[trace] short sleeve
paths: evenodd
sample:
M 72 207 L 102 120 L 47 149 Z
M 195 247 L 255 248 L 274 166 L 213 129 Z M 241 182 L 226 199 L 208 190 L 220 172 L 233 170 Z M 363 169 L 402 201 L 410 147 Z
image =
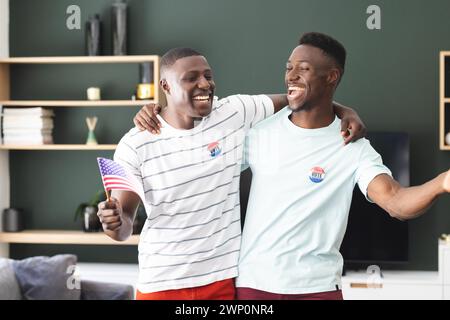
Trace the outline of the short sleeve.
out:
M 371 145 L 369 141 L 364 139 L 364 145 L 362 148 L 360 157 L 358 165 L 356 172 L 356 181 L 361 191 L 369 202 L 373 202 L 368 196 L 367 190 L 370 183 L 375 177 L 381 174 L 386 174 L 392 177 L 392 173 L 383 163 L 382 158 Z
M 137 151 L 132 142 L 128 133 L 120 141 L 118 145 L 114 154 L 114 161 L 115 161 L 123 166 L 131 173 L 141 180 L 140 160 L 139 160 Z
M 274 114 L 274 108 L 273 101 L 266 95 L 236 95 L 228 97 L 231 104 L 242 114 L 242 118 L 244 123 L 245 129 L 248 130 L 254 126 L 259 122 Z

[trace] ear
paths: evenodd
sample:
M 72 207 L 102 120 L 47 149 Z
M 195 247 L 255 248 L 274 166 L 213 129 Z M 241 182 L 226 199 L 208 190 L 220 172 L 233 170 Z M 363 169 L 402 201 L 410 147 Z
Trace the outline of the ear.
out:
M 340 78 L 340 71 L 336 68 L 332 68 L 329 73 L 327 77 L 327 80 L 328 84 L 336 86 Z
M 170 88 L 166 80 L 167 79 L 161 79 L 160 82 L 160 86 L 162 89 L 164 93 L 169 94 L 170 94 Z

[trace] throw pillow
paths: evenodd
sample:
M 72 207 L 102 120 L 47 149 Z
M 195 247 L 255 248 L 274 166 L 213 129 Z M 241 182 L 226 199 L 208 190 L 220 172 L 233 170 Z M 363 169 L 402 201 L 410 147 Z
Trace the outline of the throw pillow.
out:
M 21 295 L 20 288 L 18 283 L 13 269 L 12 264 L 10 259 L 0 258 L 0 300 L 21 300 Z
M 79 286 L 74 285 L 74 274 L 77 258 L 75 255 L 56 255 L 52 257 L 39 256 L 29 258 L 22 260 L 14 260 L 12 264 L 14 270 L 22 292 L 23 298 L 29 300 L 79 300 L 80 296 L 80 291 Z

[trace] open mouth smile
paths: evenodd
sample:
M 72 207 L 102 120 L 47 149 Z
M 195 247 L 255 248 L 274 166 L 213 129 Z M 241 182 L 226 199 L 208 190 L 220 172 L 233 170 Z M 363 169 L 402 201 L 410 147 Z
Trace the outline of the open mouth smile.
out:
M 304 86 L 289 85 L 288 88 L 288 98 L 291 99 L 297 99 L 305 95 L 306 93 L 306 87 Z

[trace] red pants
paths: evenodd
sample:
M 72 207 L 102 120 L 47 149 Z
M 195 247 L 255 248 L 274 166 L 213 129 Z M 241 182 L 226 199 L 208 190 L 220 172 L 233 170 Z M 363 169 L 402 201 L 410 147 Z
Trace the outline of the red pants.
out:
M 204 286 L 163 291 L 148 293 L 142 293 L 137 290 L 136 296 L 136 300 L 235 300 L 235 287 L 234 278 L 218 281 Z
M 245 287 L 237 287 L 237 299 L 240 300 L 343 300 L 342 292 L 341 290 L 337 290 L 325 292 L 305 294 L 277 294 Z

